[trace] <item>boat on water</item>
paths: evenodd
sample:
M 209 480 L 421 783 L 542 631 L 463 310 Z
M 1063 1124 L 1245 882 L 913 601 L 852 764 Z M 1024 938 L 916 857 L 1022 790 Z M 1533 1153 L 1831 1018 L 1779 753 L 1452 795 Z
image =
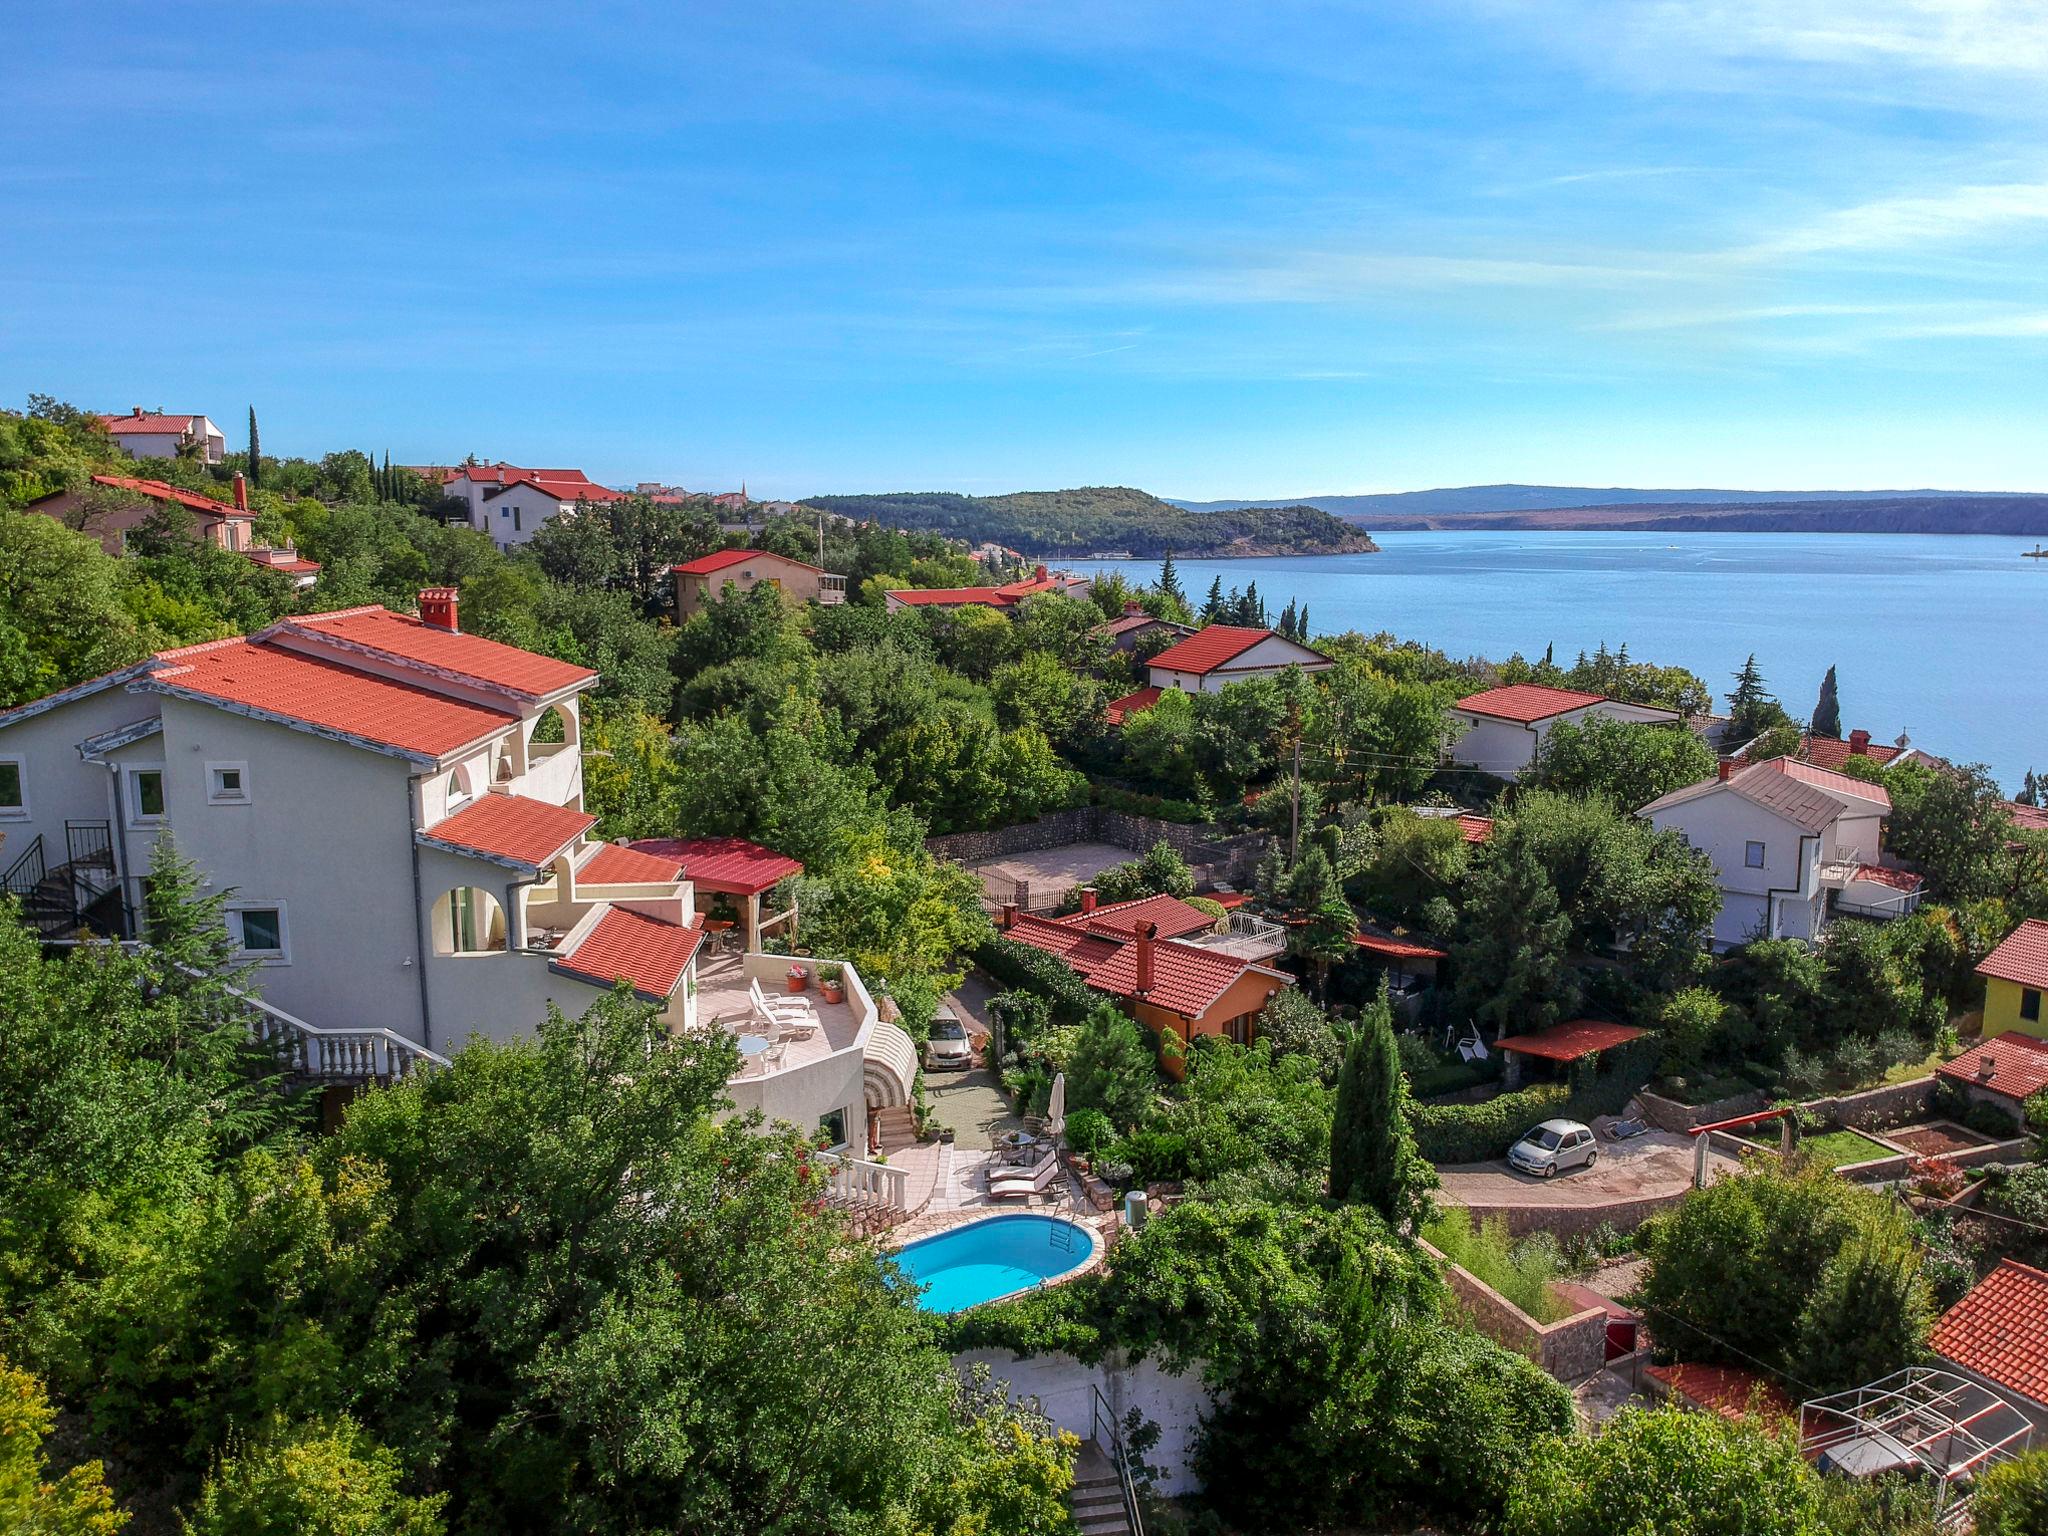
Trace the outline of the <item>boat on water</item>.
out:
M 2021 552 L 2022 558 L 2048 559 L 2048 548 L 2037 543 L 2036 549 Z

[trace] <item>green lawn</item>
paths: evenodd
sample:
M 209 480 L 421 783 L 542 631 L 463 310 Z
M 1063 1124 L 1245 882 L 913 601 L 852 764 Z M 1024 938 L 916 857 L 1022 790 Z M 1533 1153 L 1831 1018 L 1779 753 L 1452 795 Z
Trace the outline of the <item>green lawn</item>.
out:
M 1797 1145 L 1801 1151 L 1835 1168 L 1892 1155 L 1886 1147 L 1853 1130 L 1838 1129 L 1807 1134 L 1799 1138 Z M 1750 1138 L 1759 1146 L 1767 1150 L 1775 1150 L 1779 1144 L 1776 1125 L 1773 1123 Z

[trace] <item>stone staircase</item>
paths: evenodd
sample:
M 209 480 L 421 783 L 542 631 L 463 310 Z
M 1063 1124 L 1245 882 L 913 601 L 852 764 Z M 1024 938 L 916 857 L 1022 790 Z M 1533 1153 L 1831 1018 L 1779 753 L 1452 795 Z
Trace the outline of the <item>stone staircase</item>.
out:
M 1077 1526 L 1084 1536 L 1134 1536 L 1126 1512 L 1121 1484 L 1115 1466 L 1092 1441 L 1083 1441 L 1077 1457 L 1074 1483 L 1070 1493 L 1070 1508 Z
M 886 1155 L 916 1144 L 918 1140 L 912 1110 L 907 1106 L 891 1106 L 875 1111 L 881 1152 Z

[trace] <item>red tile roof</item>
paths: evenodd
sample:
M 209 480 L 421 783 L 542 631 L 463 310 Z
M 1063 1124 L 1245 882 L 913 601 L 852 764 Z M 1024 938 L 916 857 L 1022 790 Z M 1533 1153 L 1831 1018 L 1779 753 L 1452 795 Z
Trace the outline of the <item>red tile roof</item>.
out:
M 687 927 L 621 908 L 611 907 L 572 949 L 549 961 L 552 970 L 604 986 L 627 980 L 640 995 L 659 1002 L 674 994 L 703 936 L 702 923 Z
M 1221 667 L 1266 639 L 1274 637 L 1274 632 L 1268 629 L 1212 624 L 1149 659 L 1149 667 L 1204 676 Z
M 2011 1030 L 1983 1041 L 1937 1067 L 1936 1074 L 1963 1084 L 1979 1086 L 2021 1102 L 2048 1087 L 2048 1043 Z M 1982 1069 L 1986 1062 L 1993 1068 L 1988 1076 Z
M 1790 758 L 1780 757 L 1759 762 L 1752 771 L 1775 772 L 1821 789 L 1871 802 L 1888 810 L 1891 804 L 1889 794 L 1882 785 Z
M 1809 736 L 1802 736 L 1800 755 L 1807 761 L 1823 769 L 1839 770 L 1848 759 L 1859 755 L 1874 763 L 1884 764 L 1901 754 L 1902 747 L 1867 741 L 1861 754 L 1857 753 L 1852 742 L 1836 738 Z
M 1560 1024 L 1529 1034 L 1503 1038 L 1496 1043 L 1499 1050 L 1557 1061 L 1571 1061 L 1606 1050 L 1646 1034 L 1642 1028 L 1582 1019 Z
M 2038 1404 L 2048 1405 L 2048 1273 L 2007 1258 L 1936 1322 L 1930 1341 L 1936 1354 Z
M 242 708 L 433 759 L 518 724 L 518 715 L 447 697 L 410 684 L 372 676 L 335 661 L 236 638 L 165 652 L 141 684 Z
M 741 548 L 716 551 L 688 562 L 676 565 L 673 569 L 675 573 L 687 575 L 708 575 L 754 559 L 770 560 L 822 574 L 822 569 L 771 551 Z
M 1494 818 L 1470 814 L 1460 814 L 1456 819 L 1465 842 L 1473 844 L 1483 843 L 1490 837 L 1494 824 Z
M 378 605 L 288 620 L 283 628 L 332 638 L 346 645 L 441 673 L 470 678 L 532 699 L 597 679 L 595 670 L 476 636 L 447 631 Z
M 596 844 L 576 872 L 578 881 L 585 884 L 673 883 L 682 877 L 683 863 L 679 858 L 657 856 L 632 847 L 613 843 Z
M 1105 708 L 1105 718 L 1110 725 L 1119 726 L 1127 722 L 1129 718 L 1150 708 L 1157 703 L 1162 695 L 1162 689 L 1155 687 L 1144 687 L 1110 702 Z
M 894 589 L 887 596 L 898 603 L 914 606 L 988 606 L 1001 608 L 1011 606 L 1013 600 L 997 587 L 982 586 L 947 589 Z
M 1975 969 L 1978 975 L 2014 982 L 2025 987 L 2048 990 L 2048 922 L 2029 918 L 2015 928 Z
M 804 871 L 801 862 L 745 839 L 729 836 L 678 839 L 639 839 L 626 845 L 641 853 L 682 861 L 685 878 L 711 892 L 750 895 L 764 893 L 782 880 Z
M 1353 935 L 1353 942 L 1360 949 L 1385 958 L 1398 959 L 1421 959 L 1442 960 L 1448 958 L 1448 952 L 1440 948 L 1361 929 Z
M 1675 1396 L 1698 1409 L 1730 1419 L 1746 1418 L 1754 1407 L 1775 1418 L 1792 1418 L 1795 1405 L 1782 1388 L 1756 1371 L 1741 1366 L 1695 1363 L 1646 1366 L 1646 1373 L 1667 1387 Z
M 1118 941 L 1052 920 L 1021 913 L 1003 936 L 1053 954 L 1065 961 L 1085 978 L 1098 966 L 1112 957 L 1121 946 Z
M 519 484 L 527 484 L 562 501 L 584 500 L 597 504 L 622 499 L 625 494 L 592 482 L 580 469 L 532 469 L 501 464 L 430 468 L 421 472 L 438 476 L 444 485 L 459 480 L 506 489 Z
M 192 431 L 202 416 L 187 414 L 131 413 L 101 415 L 101 419 L 112 435 L 179 435 Z
M 278 551 L 266 549 L 252 549 L 242 552 L 248 559 L 264 568 L 288 574 L 316 574 L 323 568 L 319 562 L 294 556 L 280 557 Z
M 1883 885 L 1902 892 L 1909 892 L 1921 889 L 1924 883 L 1922 875 L 1895 868 L 1867 863 L 1859 866 L 1852 879 Z
M 1453 708 L 1487 717 L 1526 723 L 1547 719 L 1606 701 L 1603 695 L 1531 684 L 1521 684 L 1480 691 L 1459 699 Z
M 2048 808 L 2030 806 L 2008 801 L 2000 803 L 2017 827 L 2025 830 L 2048 831 Z
M 1215 919 L 1176 897 L 1162 894 L 1098 907 L 1091 912 L 1076 912 L 1054 920 L 1108 937 L 1127 938 L 1134 936 L 1139 922 L 1154 923 L 1158 938 L 1175 938 L 1214 927 Z
M 1141 612 L 1134 614 L 1125 614 L 1096 626 L 1096 632 L 1107 637 L 1114 637 L 1153 625 L 1163 625 L 1170 628 L 1180 627 L 1149 614 Z
M 1138 999 L 1189 1019 L 1201 1018 L 1237 980 L 1256 967 L 1250 962 L 1227 954 L 1176 941 L 1159 940 L 1152 944 L 1152 986 L 1140 998 L 1137 988 L 1138 943 L 1121 943 L 1113 953 L 1094 965 L 1085 977 L 1089 986 L 1122 998 Z M 1284 978 L 1274 976 L 1275 989 L 1286 984 Z
M 246 520 L 254 516 L 250 511 L 158 480 L 124 476 L 97 474 L 91 476 L 91 484 L 107 488 L 131 491 L 150 500 L 174 502 L 202 516 Z
M 596 817 L 574 809 L 516 795 L 489 793 L 425 830 L 422 836 L 439 844 L 512 861 L 535 868 L 545 865 L 596 823 Z

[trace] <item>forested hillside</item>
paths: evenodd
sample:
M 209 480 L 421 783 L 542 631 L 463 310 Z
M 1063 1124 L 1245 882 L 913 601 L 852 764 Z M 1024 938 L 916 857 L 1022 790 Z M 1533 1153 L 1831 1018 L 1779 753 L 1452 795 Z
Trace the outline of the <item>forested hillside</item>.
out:
M 805 505 L 907 529 L 935 531 L 976 543 L 989 540 L 1034 556 L 1078 556 L 1099 551 L 1123 551 L 1135 556 L 1229 557 L 1296 553 L 1327 554 L 1372 551 L 1373 541 L 1326 512 L 1306 505 L 1209 513 L 1193 512 L 1133 488 L 1094 487 L 976 498 L 949 492 L 810 497 Z

